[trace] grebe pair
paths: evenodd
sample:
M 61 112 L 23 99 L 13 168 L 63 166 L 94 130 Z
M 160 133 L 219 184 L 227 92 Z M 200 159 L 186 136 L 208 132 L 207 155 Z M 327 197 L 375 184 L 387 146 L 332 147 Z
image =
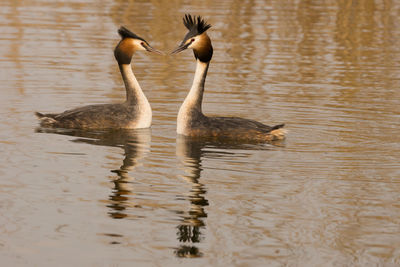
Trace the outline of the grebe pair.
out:
M 183 17 L 183 23 L 189 31 L 181 43 L 171 54 L 176 54 L 189 48 L 193 50 L 197 65 L 192 86 L 179 111 L 177 121 L 177 133 L 185 136 L 196 137 L 223 138 L 238 140 L 261 141 L 270 141 L 284 139 L 285 131 L 282 124 L 271 127 L 256 121 L 237 117 L 207 117 L 202 112 L 202 103 L 205 81 L 208 69 L 213 53 L 213 48 L 209 37 L 206 32 L 211 26 L 204 21 L 200 16 L 192 16 L 188 14 Z M 116 59 L 119 65 L 126 89 L 127 100 L 121 104 L 92 105 L 66 111 L 59 114 L 47 114 L 35 113 L 39 118 L 42 127 L 72 128 L 86 129 L 113 128 L 150 128 L 152 115 L 151 107 L 132 71 L 131 60 L 135 51 L 143 50 L 151 52 L 162 53 L 153 48 L 142 38 L 122 26 L 118 31 L 122 39 L 116 47 L 114 53 Z

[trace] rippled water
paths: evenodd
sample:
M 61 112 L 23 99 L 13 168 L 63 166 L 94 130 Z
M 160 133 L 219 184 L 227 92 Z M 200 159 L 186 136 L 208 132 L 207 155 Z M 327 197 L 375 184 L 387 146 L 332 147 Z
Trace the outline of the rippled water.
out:
M 0 4 L 0 115 L 0 257 L 4 266 L 140 266 L 170 266 L 179 265 L 202 266 L 400 266 L 400 89 L 400 4 L 395 1 L 277 1 L 98 1 L 2 0 Z M 272 124 L 285 122 L 290 134 L 284 143 L 260 145 L 218 144 L 186 139 L 175 135 L 177 111 L 191 84 L 195 66 L 193 56 L 190 51 L 171 57 L 138 52 L 134 58 L 134 71 L 153 108 L 153 125 L 151 129 L 131 131 L 50 131 L 38 128 L 33 111 L 58 112 L 81 105 L 123 101 L 125 95 L 121 78 L 112 52 L 119 39 L 116 31 L 120 25 L 126 25 L 156 48 L 170 52 L 186 34 L 180 18 L 187 12 L 203 15 L 214 26 L 208 31 L 215 47 L 207 81 L 203 109 L 208 114 L 241 116 Z

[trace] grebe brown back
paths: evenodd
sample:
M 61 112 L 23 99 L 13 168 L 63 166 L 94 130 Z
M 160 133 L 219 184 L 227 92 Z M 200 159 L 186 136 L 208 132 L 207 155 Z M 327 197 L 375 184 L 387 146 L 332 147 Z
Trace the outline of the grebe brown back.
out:
M 120 27 L 118 32 L 121 37 L 120 41 L 114 50 L 114 54 L 119 66 L 120 71 L 126 88 L 126 102 L 117 104 L 106 104 L 90 105 L 73 109 L 57 114 L 44 114 L 37 112 L 35 113 L 40 120 L 41 127 L 62 128 L 87 129 L 118 129 L 123 128 L 127 129 L 142 128 L 147 128 L 151 126 L 152 116 L 152 112 L 151 107 L 136 78 L 132 70 L 131 62 L 134 52 L 141 50 L 158 53 L 162 53 L 152 47 L 142 38 L 133 33 L 124 27 Z
M 264 142 L 284 139 L 286 130 L 282 129 L 284 124 L 277 125 L 272 127 L 256 121 L 237 117 L 211 117 L 205 116 L 202 112 L 202 103 L 205 81 L 208 69 L 213 53 L 213 48 L 209 37 L 206 32 L 211 26 L 204 21 L 200 16 L 193 16 L 186 14 L 183 19 L 183 23 L 189 31 L 185 36 L 182 42 L 171 54 L 178 53 L 188 48 L 193 49 L 197 64 L 192 86 L 179 111 L 177 121 L 177 133 L 185 136 L 200 137 L 224 138 L 238 140 Z

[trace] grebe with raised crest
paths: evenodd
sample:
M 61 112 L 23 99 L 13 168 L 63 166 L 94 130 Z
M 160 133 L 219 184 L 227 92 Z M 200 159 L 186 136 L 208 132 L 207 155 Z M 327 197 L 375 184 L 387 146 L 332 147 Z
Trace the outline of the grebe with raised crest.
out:
M 82 129 L 124 129 L 147 128 L 151 126 L 152 116 L 152 109 L 133 72 L 131 64 L 133 53 L 141 50 L 163 54 L 149 45 L 147 41 L 130 31 L 121 25 L 118 32 L 121 37 L 120 41 L 114 50 L 114 55 L 118 63 L 119 67 L 126 89 L 126 102 L 115 104 L 104 104 L 90 105 L 68 110 L 62 113 L 56 114 L 43 114 L 36 111 L 41 127 Z
M 185 136 L 198 137 L 224 138 L 228 139 L 250 141 L 263 142 L 281 140 L 285 138 L 286 131 L 283 124 L 276 125 L 272 127 L 256 121 L 237 117 L 210 117 L 203 114 L 202 109 L 202 104 L 205 81 L 208 69 L 213 53 L 213 49 L 210 38 L 206 32 L 211 26 L 200 16 L 193 16 L 186 14 L 183 19 L 184 26 L 189 30 L 181 43 L 171 54 L 175 54 L 188 49 L 192 49 L 197 63 L 193 82 L 190 90 L 179 110 L 177 121 L 177 133 Z

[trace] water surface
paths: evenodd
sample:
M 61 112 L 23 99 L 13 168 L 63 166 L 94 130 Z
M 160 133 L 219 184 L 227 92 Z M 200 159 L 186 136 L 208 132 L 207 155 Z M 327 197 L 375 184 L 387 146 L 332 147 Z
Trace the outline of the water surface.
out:
M 400 23 L 398 19 L 400 4 L 394 1 L 147 1 L 93 1 L 5 0 L 0 3 L 0 117 L 0 257 L 6 266 L 115 266 L 181 266 L 395 266 L 400 264 L 400 136 Z M 175 134 L 177 112 L 190 87 L 195 67 L 193 54 L 189 51 L 174 56 L 137 53 L 134 58 L 134 71 L 153 108 L 153 125 L 151 129 L 124 131 L 52 131 L 38 128 L 34 111 L 57 112 L 87 104 L 122 102 L 125 96 L 123 85 L 112 51 L 119 40 L 117 30 L 120 25 L 125 25 L 156 48 L 168 52 L 178 45 L 186 32 L 180 18 L 187 12 L 203 15 L 214 26 L 208 31 L 215 48 L 207 79 L 203 108 L 205 114 L 247 117 L 270 124 L 286 123 L 289 134 L 285 142 L 278 144 L 220 144 L 180 137 Z

